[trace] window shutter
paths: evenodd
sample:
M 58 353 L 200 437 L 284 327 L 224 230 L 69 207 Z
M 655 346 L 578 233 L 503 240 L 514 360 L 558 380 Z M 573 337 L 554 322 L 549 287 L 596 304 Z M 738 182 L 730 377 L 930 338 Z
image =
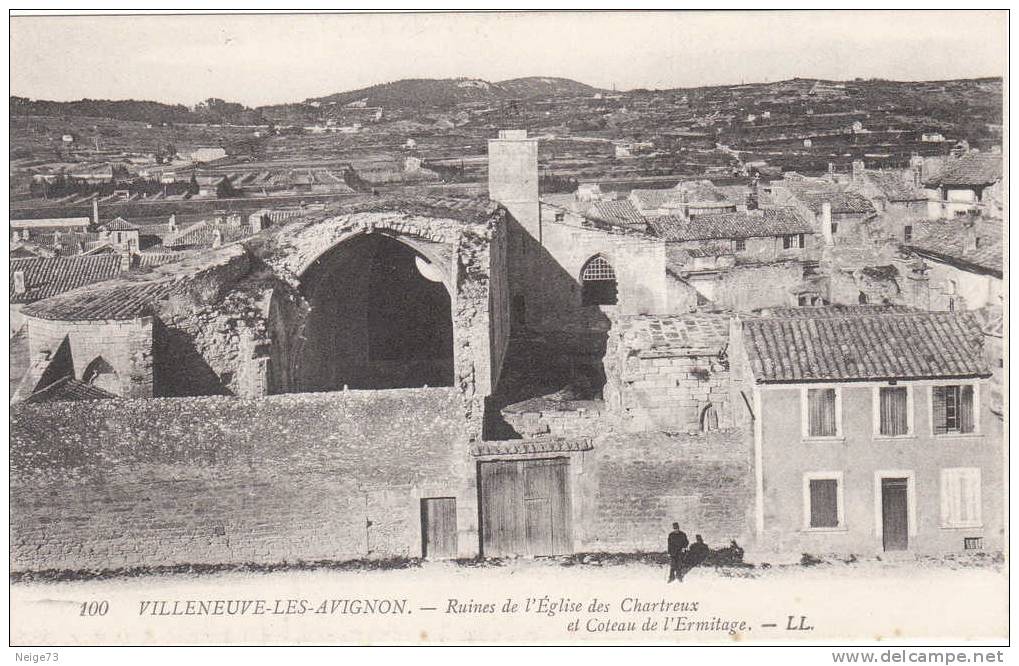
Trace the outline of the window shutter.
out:
M 838 527 L 837 484 L 837 479 L 811 479 L 810 484 L 810 527 Z
M 973 385 L 965 385 L 961 387 L 961 392 L 959 424 L 959 430 L 963 433 L 970 433 L 974 432 L 974 424 Z
M 946 399 L 946 387 L 932 387 L 932 422 L 935 435 L 947 432 Z
M 908 410 L 907 389 L 903 387 L 881 387 L 879 392 L 880 400 L 880 431 L 882 435 L 897 436 L 908 434 Z

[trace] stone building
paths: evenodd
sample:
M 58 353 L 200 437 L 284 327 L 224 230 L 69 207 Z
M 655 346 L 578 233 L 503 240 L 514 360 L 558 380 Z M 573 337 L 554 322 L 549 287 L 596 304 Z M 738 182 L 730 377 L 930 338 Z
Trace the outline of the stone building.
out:
M 991 373 L 981 351 L 981 334 L 974 319 L 967 313 L 930 313 L 898 307 L 852 306 L 784 310 L 743 320 L 732 368 L 741 376 L 754 413 L 755 529 L 759 546 L 782 552 L 865 554 L 893 552 L 939 553 L 1003 548 L 1003 458 L 1001 421 L 991 412 L 986 394 Z

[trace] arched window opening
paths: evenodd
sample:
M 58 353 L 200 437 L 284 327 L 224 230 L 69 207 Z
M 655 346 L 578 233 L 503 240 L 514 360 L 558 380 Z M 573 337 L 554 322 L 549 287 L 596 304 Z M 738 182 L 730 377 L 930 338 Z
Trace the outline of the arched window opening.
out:
M 98 356 L 88 365 L 82 374 L 82 381 L 113 393 L 119 393 L 119 377 L 114 369 L 102 356 Z
M 700 424 L 701 432 L 708 432 L 718 430 L 719 428 L 717 411 L 713 405 L 710 403 L 701 411 Z
M 591 305 L 615 305 L 617 301 L 617 282 L 615 272 L 607 260 L 601 254 L 590 258 L 581 271 L 582 295 L 582 304 L 586 306 Z

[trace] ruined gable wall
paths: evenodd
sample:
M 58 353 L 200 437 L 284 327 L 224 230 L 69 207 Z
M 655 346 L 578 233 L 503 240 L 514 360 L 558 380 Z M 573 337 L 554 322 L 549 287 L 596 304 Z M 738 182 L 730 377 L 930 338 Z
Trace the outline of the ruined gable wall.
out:
M 11 553 L 13 570 L 92 569 L 158 565 L 267 563 L 420 555 L 420 497 L 456 496 L 463 533 L 476 529 L 476 498 L 468 488 L 469 467 L 461 403 L 455 389 L 434 388 L 277 396 L 255 400 L 221 397 L 73 402 L 14 406 L 11 421 Z M 465 535 L 460 542 L 469 549 L 472 540 Z

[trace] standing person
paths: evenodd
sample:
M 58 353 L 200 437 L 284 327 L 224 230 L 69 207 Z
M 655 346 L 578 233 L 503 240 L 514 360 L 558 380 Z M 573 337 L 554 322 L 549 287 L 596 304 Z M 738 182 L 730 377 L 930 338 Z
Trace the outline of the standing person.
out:
M 680 529 L 679 524 L 674 522 L 672 531 L 668 536 L 668 552 L 670 560 L 670 569 L 668 582 L 678 579 L 682 581 L 682 572 L 684 555 L 684 551 L 689 544 L 686 534 Z

